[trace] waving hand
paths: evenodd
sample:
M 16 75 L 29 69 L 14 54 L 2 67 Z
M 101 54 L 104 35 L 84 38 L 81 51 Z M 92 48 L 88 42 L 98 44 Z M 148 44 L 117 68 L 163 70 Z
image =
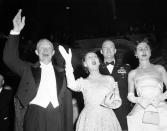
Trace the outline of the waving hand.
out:
M 71 65 L 72 55 L 71 49 L 70 48 L 68 52 L 70 53 L 67 53 L 64 47 L 60 45 L 59 46 L 58 48 L 66 63 L 66 67 L 68 63 L 69 64 Z
M 21 8 L 16 15 L 13 20 L 13 28 L 15 29 L 12 29 L 16 32 L 17 32 L 21 33 L 19 32 L 24 28 L 25 24 L 25 16 L 21 17 L 23 16 L 21 16 L 22 10 Z

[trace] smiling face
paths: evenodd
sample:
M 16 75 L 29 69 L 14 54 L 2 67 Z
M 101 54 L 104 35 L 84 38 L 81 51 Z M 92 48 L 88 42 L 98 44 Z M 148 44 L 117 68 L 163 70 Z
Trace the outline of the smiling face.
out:
M 136 54 L 135 54 L 139 60 L 148 60 L 149 59 L 151 55 L 151 51 L 150 46 L 146 43 L 148 42 L 143 42 L 145 41 L 141 42 L 137 45 L 136 50 Z
M 98 57 L 96 53 L 92 52 L 90 52 L 86 54 L 85 57 L 83 64 L 84 64 L 84 67 L 88 68 L 89 72 L 91 70 L 97 70 L 99 68 L 100 62 Z
M 50 41 L 46 39 L 44 39 L 40 40 L 37 44 L 37 47 L 35 51 L 35 52 L 39 57 L 40 62 L 44 63 L 45 64 L 49 64 L 51 62 L 52 58 L 52 57 L 54 54 L 55 53 L 53 45 Z
M 111 40 L 107 40 L 103 42 L 101 53 L 103 54 L 105 60 L 106 59 L 107 61 L 107 59 L 112 60 L 114 59 L 114 56 L 116 52 L 115 45 Z M 109 60 L 108 62 L 110 62 Z

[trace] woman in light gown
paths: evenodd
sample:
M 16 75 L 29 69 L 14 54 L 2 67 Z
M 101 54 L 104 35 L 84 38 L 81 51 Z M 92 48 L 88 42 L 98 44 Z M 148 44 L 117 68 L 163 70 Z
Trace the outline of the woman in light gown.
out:
M 134 107 L 127 117 L 128 127 L 128 131 L 167 131 L 167 104 L 164 99 L 167 99 L 167 93 L 166 89 L 163 93 L 163 86 L 164 84 L 167 88 L 167 73 L 164 67 L 160 65 L 151 64 L 150 62 L 151 50 L 147 40 L 143 40 L 138 43 L 136 49 L 135 55 L 139 60 L 139 65 L 136 69 L 131 71 L 128 76 L 128 81 L 129 87 L 128 98 L 132 103 L 136 103 Z M 136 97 L 135 92 L 135 90 L 137 95 Z
M 121 99 L 119 95 L 119 91 L 117 85 L 114 80 L 112 76 L 106 76 L 99 73 L 99 67 L 100 63 L 98 58 L 96 54 L 93 52 L 88 52 L 85 56 L 83 61 L 83 65 L 87 68 L 89 72 L 89 76 L 86 78 L 80 78 L 76 80 L 75 79 L 73 74 L 73 70 L 71 62 L 71 58 L 72 56 L 71 51 L 70 49 L 68 54 L 63 47 L 59 45 L 59 50 L 62 55 L 64 58 L 66 63 L 66 67 L 67 85 L 71 90 L 79 92 L 82 92 L 84 100 L 84 109 L 82 110 L 77 122 L 76 129 L 76 131 L 121 131 L 121 128 L 119 123 L 112 109 L 114 109 L 118 108 L 121 104 Z

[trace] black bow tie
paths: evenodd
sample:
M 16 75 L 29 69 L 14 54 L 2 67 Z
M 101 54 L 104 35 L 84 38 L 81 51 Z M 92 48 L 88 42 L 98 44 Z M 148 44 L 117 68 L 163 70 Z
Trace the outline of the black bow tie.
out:
M 114 65 L 114 61 L 110 62 L 106 62 L 105 65 L 110 65 L 108 64 Z

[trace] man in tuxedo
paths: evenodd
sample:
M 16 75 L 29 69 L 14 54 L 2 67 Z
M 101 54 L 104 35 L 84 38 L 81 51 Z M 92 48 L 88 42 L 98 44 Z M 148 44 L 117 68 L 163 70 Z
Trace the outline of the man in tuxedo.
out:
M 131 109 L 131 104 L 128 100 L 127 98 L 128 90 L 128 83 L 127 79 L 128 73 L 130 70 L 130 66 L 127 64 L 120 63 L 116 58 L 115 60 L 115 55 L 117 50 L 116 50 L 114 42 L 110 40 L 105 40 L 102 44 L 101 54 L 104 56 L 104 61 L 100 66 L 100 72 L 105 75 L 109 75 L 113 76 L 115 80 L 118 84 L 119 92 L 120 92 L 120 96 L 122 100 L 122 104 L 120 108 L 114 110 L 115 113 L 118 119 L 123 130 L 124 131 L 128 130 L 127 129 L 127 122 L 126 117 L 130 111 Z
M 5 83 L 3 75 L 0 74 L 0 131 L 12 131 L 13 129 L 12 130 L 13 126 L 13 124 L 12 117 L 13 119 L 13 114 L 12 109 L 13 111 L 12 104 L 13 92 L 11 87 L 3 84 L 5 84 Z
M 56 68 L 56 66 L 52 64 L 52 58 L 55 52 L 53 45 L 50 41 L 46 39 L 42 39 L 37 42 L 35 53 L 39 58 L 39 62 L 35 63 L 35 64 L 24 61 L 19 58 L 19 53 L 18 49 L 19 43 L 19 35 L 25 25 L 25 17 L 22 17 L 21 14 L 22 10 L 19 10 L 13 20 L 13 30 L 10 31 L 10 34 L 5 46 L 4 52 L 3 59 L 6 65 L 13 71 L 19 75 L 21 79 L 17 92 L 15 96 L 16 114 L 16 126 L 16 131 L 18 131 L 17 129 L 27 131 L 72 131 L 72 124 L 73 120 L 72 115 L 72 100 L 71 93 L 66 87 L 66 81 L 65 76 L 64 69 Z

